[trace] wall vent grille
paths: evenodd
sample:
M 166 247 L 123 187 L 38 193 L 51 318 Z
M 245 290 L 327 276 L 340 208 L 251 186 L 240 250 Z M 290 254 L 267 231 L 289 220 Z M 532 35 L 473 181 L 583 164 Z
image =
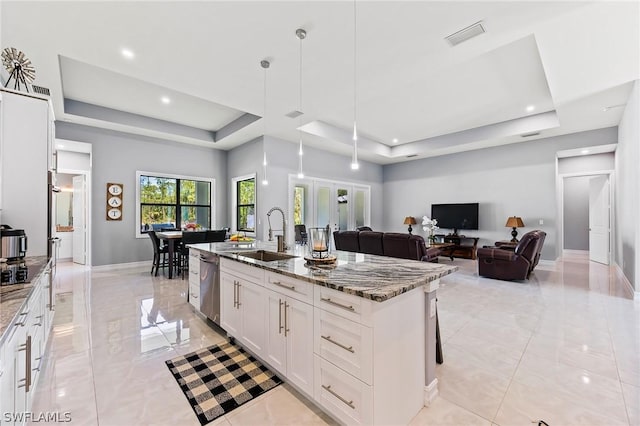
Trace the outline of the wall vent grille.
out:
M 486 32 L 485 28 L 482 24 L 482 21 L 479 21 L 450 35 L 444 38 L 452 45 L 450 46 L 455 46 L 461 43 Z
M 34 93 L 42 94 L 43 95 L 50 96 L 50 91 L 48 88 L 35 85 L 32 85 L 32 90 L 33 88 Z
M 527 137 L 535 136 L 540 135 L 540 132 L 532 132 L 534 133 L 530 133 L 519 135 L 524 138 Z
M 296 118 L 304 114 L 303 113 L 303 112 L 296 110 L 293 111 L 288 113 L 287 112 L 286 116 L 293 119 L 294 118 Z

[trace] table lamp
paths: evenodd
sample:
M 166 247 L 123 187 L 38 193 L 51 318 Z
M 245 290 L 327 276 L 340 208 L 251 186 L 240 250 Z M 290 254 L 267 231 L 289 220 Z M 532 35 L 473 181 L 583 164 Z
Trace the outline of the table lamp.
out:
M 517 228 L 525 226 L 521 218 L 516 216 L 512 216 L 514 217 L 509 217 L 506 223 L 505 227 L 509 227 L 513 228 L 511 234 L 513 238 L 511 240 L 512 243 L 518 242 L 517 236 L 518 232 L 517 233 Z
M 417 223 L 415 218 L 410 216 L 406 217 L 405 216 L 404 223 L 405 225 L 409 225 L 408 227 L 408 231 L 410 235 L 412 232 L 412 225 L 416 224 Z

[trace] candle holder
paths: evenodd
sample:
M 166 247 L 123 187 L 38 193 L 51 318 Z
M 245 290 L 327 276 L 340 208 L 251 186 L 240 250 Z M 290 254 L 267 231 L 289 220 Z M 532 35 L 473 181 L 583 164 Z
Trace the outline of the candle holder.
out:
M 316 259 L 325 259 L 329 257 L 329 245 L 328 232 L 327 228 L 310 228 L 309 231 L 310 242 L 309 246 L 311 258 Z

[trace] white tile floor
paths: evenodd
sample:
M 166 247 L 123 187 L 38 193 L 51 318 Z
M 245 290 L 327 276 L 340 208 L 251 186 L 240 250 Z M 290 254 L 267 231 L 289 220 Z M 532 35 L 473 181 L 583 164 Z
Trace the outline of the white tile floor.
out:
M 541 418 L 551 425 L 640 425 L 640 303 L 633 301 L 608 267 L 572 257 L 551 267 L 541 264 L 528 282 L 505 282 L 477 277 L 475 261 L 455 259 L 460 271 L 442 280 L 438 303 L 445 363 L 436 367 L 441 397 L 418 414 L 411 424 L 488 425 L 530 425 Z M 36 391 L 33 412 L 71 412 L 72 425 L 199 425 L 196 417 L 163 361 L 224 340 L 222 336 L 198 319 L 186 302 L 187 281 L 150 276 L 147 268 L 98 271 L 63 263 L 59 266 L 56 284 L 58 299 L 50 350 Z M 287 385 L 279 387 L 213 422 L 220 425 L 321 424 L 333 422 Z

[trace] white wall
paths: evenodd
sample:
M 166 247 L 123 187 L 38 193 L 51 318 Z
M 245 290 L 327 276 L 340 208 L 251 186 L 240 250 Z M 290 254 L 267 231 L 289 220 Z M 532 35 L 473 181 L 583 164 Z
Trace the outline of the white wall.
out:
M 615 199 L 615 209 L 616 221 L 614 261 L 622 270 L 626 278 L 630 281 L 636 292 L 640 291 L 640 225 L 639 215 L 640 183 L 640 174 L 638 170 L 640 162 L 640 81 L 636 80 L 619 126 L 619 141 L 616 153 L 616 185 L 617 195 Z
M 498 240 L 510 239 L 510 229 L 504 226 L 508 217 L 515 215 L 522 217 L 526 227 L 518 229 L 519 235 L 534 229 L 541 229 L 547 233 L 542 259 L 556 259 L 557 224 L 555 179 L 556 169 L 556 151 L 617 142 L 617 129 L 613 127 L 532 141 L 384 166 L 383 196 L 384 200 L 384 231 L 406 232 L 406 228 L 402 223 L 404 216 L 420 217 L 430 214 L 431 203 L 456 203 L 479 202 L 479 231 L 465 231 L 465 234 L 480 237 L 479 246 L 491 244 Z M 426 236 L 419 224 L 413 233 Z M 538 224 L 542 218 L 544 225 Z
M 290 142 L 267 136 L 266 141 L 266 147 L 268 159 L 268 168 L 267 173 L 269 185 L 264 187 L 261 183 L 263 175 L 262 161 L 263 157 L 263 139 L 259 138 L 230 151 L 228 155 L 228 189 L 231 201 L 232 188 L 231 179 L 238 176 L 257 173 L 257 208 L 256 235 L 262 239 L 266 234 L 266 214 L 270 208 L 277 206 L 283 208 L 287 214 L 288 201 L 287 196 L 289 174 L 297 174 L 298 166 L 298 145 Z M 383 223 L 382 206 L 382 166 L 360 160 L 360 168 L 357 172 L 350 169 L 350 158 L 305 146 L 303 169 L 306 176 L 371 185 L 371 224 L 374 229 L 380 229 Z M 230 201 L 228 213 L 230 227 L 233 213 L 233 207 Z
M 56 137 L 71 140 L 91 143 L 93 160 L 92 177 L 92 266 L 151 260 L 153 256 L 152 246 L 148 238 L 139 239 L 135 237 L 136 171 L 140 170 L 190 176 L 208 177 L 216 179 L 216 190 L 214 202 L 216 221 L 215 226 L 219 227 L 226 223 L 227 202 L 226 181 L 226 152 L 182 143 L 177 143 L 141 136 L 61 122 L 56 122 Z M 106 182 L 124 183 L 123 221 L 105 221 Z

